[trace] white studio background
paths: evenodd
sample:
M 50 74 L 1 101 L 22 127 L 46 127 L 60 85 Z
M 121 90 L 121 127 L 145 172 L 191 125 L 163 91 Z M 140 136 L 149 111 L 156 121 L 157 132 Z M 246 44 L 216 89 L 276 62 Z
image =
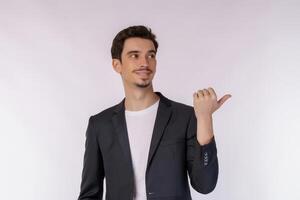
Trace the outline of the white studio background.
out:
M 0 0 L 0 159 L 0 189 L 1 199 L 10 200 L 22 199 L 31 200 L 73 200 L 78 197 L 83 160 L 85 133 L 89 116 L 120 102 L 124 96 L 123 86 L 119 75 L 113 71 L 111 64 L 110 49 L 112 40 L 116 33 L 127 26 L 143 24 L 150 27 L 157 36 L 159 43 L 156 77 L 153 82 L 155 91 L 160 91 L 170 99 L 192 105 L 192 92 L 212 86 L 219 98 L 228 93 L 233 96 L 214 114 L 214 131 L 217 143 L 220 169 L 218 182 L 214 191 L 206 196 L 192 190 L 193 200 L 295 200 L 300 199 L 300 145 L 300 111 L 299 107 L 300 99 L 300 0 L 247 0 L 179 1 L 175 0 L 159 1 L 44 0 L 10 1 Z

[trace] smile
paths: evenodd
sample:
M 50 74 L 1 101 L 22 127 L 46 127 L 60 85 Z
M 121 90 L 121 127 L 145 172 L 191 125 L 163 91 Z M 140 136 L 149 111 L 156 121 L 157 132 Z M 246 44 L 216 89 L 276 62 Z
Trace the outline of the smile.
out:
M 136 71 L 136 74 L 144 76 L 148 76 L 151 72 L 150 72 L 147 70 L 143 70 L 139 71 Z

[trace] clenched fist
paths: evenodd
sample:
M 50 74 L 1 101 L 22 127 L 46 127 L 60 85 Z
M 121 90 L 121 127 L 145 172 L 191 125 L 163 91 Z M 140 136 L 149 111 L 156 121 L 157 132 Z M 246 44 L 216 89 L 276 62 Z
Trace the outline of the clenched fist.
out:
M 199 90 L 193 94 L 193 102 L 194 106 L 195 114 L 197 118 L 201 116 L 201 117 L 206 116 L 204 117 L 210 116 L 214 113 L 213 112 L 217 110 L 225 101 L 231 97 L 230 93 L 224 96 L 218 101 L 217 100 L 217 96 L 213 88 L 209 87 L 209 88 L 201 90 Z

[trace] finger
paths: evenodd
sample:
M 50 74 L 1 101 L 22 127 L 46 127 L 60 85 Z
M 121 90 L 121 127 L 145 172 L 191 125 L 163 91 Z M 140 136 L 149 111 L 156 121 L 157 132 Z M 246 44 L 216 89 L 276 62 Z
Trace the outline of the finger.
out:
M 203 92 L 205 96 L 210 96 L 210 94 L 208 90 L 207 89 L 203 89 Z
M 222 105 L 225 101 L 231 97 L 231 95 L 225 95 L 218 101 L 219 107 L 222 106 Z
M 212 97 L 215 97 L 213 98 L 217 99 L 217 96 L 213 88 L 211 87 L 208 88 L 208 89 Z
M 194 98 L 198 98 L 198 96 L 196 92 L 194 92 L 193 95 Z
M 198 97 L 204 97 L 204 94 L 202 90 L 199 90 L 197 91 Z

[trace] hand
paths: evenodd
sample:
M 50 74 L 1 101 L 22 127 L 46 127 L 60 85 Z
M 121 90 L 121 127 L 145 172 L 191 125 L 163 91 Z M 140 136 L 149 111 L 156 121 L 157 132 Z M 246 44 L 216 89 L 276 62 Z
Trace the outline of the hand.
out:
M 207 89 L 199 90 L 193 94 L 193 102 L 194 106 L 195 114 L 197 118 L 198 119 L 202 117 L 206 117 L 210 116 L 218 109 L 219 109 L 224 102 L 232 96 L 229 94 L 225 95 L 218 101 L 217 102 L 217 97 L 215 91 L 214 92 L 213 88 L 210 87 Z

